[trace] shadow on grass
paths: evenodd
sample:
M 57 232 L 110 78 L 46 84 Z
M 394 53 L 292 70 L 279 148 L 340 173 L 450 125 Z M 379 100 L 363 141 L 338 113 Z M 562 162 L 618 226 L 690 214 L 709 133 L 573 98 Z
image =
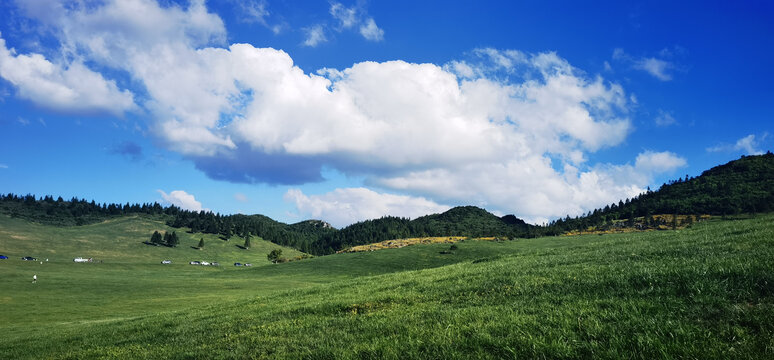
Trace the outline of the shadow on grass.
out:
M 165 247 L 174 248 L 178 245 L 172 246 L 168 244 L 158 244 L 147 241 L 142 242 L 142 243 L 149 246 L 160 247 Z
M 237 247 L 244 250 L 248 250 L 250 248 L 247 248 L 241 245 L 234 245 Z

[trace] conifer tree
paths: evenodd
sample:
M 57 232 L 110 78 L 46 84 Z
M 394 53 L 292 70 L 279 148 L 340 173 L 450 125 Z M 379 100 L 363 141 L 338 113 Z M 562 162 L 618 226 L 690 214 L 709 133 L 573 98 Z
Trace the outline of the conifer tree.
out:
M 173 232 L 168 238 L 166 242 L 166 244 L 170 247 L 176 247 L 179 243 L 179 239 L 174 230 Z
M 201 238 L 199 243 L 197 247 L 199 248 L 197 249 L 201 249 L 200 250 L 204 248 L 204 240 L 205 239 Z
M 250 239 L 250 235 L 248 232 L 245 236 L 245 240 L 244 247 L 245 249 L 249 249 L 251 246 Z
M 155 232 L 152 234 L 150 242 L 153 244 L 161 244 L 162 242 L 162 238 L 161 234 L 157 231 L 153 231 Z

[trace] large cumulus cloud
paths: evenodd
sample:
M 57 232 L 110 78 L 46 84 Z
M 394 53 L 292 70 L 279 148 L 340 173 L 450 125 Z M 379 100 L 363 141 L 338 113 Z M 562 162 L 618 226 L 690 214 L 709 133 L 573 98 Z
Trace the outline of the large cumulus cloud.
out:
M 422 64 L 400 61 L 356 63 L 345 69 L 323 69 L 310 73 L 295 66 L 292 57 L 284 51 L 245 44 L 225 44 L 226 32 L 220 17 L 208 11 L 202 1 L 194 1 L 186 7 L 162 6 L 150 0 L 107 1 L 98 5 L 57 7 L 60 16 L 42 15 L 30 7 L 29 14 L 54 29 L 64 48 L 107 68 L 125 72 L 143 88 L 142 106 L 153 115 L 152 128 L 167 147 L 190 158 L 198 168 L 214 179 L 248 183 L 299 184 L 324 180 L 320 170 L 327 167 L 366 179 L 364 184 L 426 200 L 430 207 L 443 208 L 443 204 L 472 203 L 504 212 L 513 212 L 537 221 L 583 210 L 638 193 L 659 173 L 672 170 L 685 162 L 675 154 L 651 152 L 641 154 L 634 165 L 586 164 L 587 154 L 622 143 L 633 129 L 628 117 L 629 99 L 621 86 L 575 68 L 554 52 L 530 54 L 515 50 L 476 49 L 464 57 L 445 64 Z M 362 204 L 386 201 L 412 207 L 419 202 L 384 194 L 377 196 L 362 190 L 342 189 L 323 195 L 307 195 L 298 190 L 287 196 L 301 209 L 337 208 L 321 204 L 356 198 Z

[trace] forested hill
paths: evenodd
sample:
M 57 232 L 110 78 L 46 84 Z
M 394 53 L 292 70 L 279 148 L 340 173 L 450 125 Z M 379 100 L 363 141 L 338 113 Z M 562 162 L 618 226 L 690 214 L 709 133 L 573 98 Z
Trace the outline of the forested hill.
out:
M 551 223 L 548 227 L 543 229 L 545 234 L 554 234 L 573 229 L 595 226 L 611 220 L 627 219 L 637 217 L 647 217 L 654 214 L 696 214 L 725 215 L 774 211 L 774 154 L 768 151 L 765 155 L 743 156 L 739 159 L 707 170 L 697 177 L 680 179 L 664 184 L 656 191 L 648 191 L 632 199 L 626 199 L 589 213 L 581 217 L 560 219 Z
M 498 217 L 483 209 L 473 206 L 456 207 L 440 214 L 429 215 L 417 218 L 413 222 L 418 225 L 445 234 L 439 236 L 451 234 L 466 236 L 485 236 L 498 234 L 504 236 L 515 236 L 522 235 L 532 227 L 522 220 L 517 218 L 513 215 L 507 215 L 503 217 Z
M 75 198 L 68 200 L 46 196 L 37 199 L 34 195 L 20 196 L 9 194 L 0 196 L 0 213 L 43 223 L 62 226 L 84 225 L 119 216 L 141 214 L 164 218 L 169 226 L 180 228 L 188 227 L 193 232 L 218 234 L 225 239 L 235 236 L 259 236 L 266 240 L 316 255 L 330 254 L 347 247 L 400 238 L 434 236 L 485 236 L 520 237 L 528 236 L 532 227 L 511 215 L 500 218 L 482 209 L 470 206 L 454 208 L 442 214 L 431 215 L 412 220 L 394 217 L 388 217 L 360 222 L 339 230 L 322 221 L 308 220 L 290 225 L 276 221 L 263 215 L 222 215 L 210 212 L 196 212 L 183 210 L 174 206 L 163 207 L 158 204 L 102 204 Z
M 473 205 L 453 208 L 441 214 L 428 215 L 412 220 L 394 217 L 388 217 L 356 223 L 338 231 L 329 233 L 318 240 L 316 250 L 322 253 L 329 253 L 353 246 L 393 239 L 417 237 L 439 236 L 504 237 L 526 237 L 534 234 L 534 226 L 528 224 L 512 215 L 507 215 L 501 218 Z
M 309 220 L 289 225 L 261 215 L 222 215 L 209 212 L 192 212 L 172 206 L 164 207 L 158 204 L 102 204 L 75 198 L 68 200 L 46 196 L 38 199 L 34 196 L 0 195 L 0 213 L 44 223 L 67 226 L 87 224 L 113 217 L 131 214 L 146 214 L 165 218 L 171 227 L 189 227 L 194 232 L 218 234 L 225 238 L 233 236 L 259 236 L 269 241 L 318 255 L 329 254 L 347 247 L 399 238 L 434 236 L 474 236 L 526 237 L 557 234 L 570 230 L 594 226 L 615 220 L 628 219 L 656 214 L 706 214 L 717 215 L 774 211 L 774 156 L 770 152 L 764 155 L 748 156 L 711 169 L 694 178 L 679 179 L 663 185 L 656 191 L 648 191 L 632 199 L 626 199 L 578 217 L 558 219 L 547 226 L 532 226 L 512 215 L 499 217 L 474 206 L 457 207 L 441 214 L 428 215 L 412 220 L 394 217 L 388 217 L 360 222 L 339 230 L 320 220 Z
M 63 226 L 84 225 L 99 222 L 113 217 L 136 214 L 175 216 L 181 209 L 174 206 L 164 207 L 157 203 L 135 204 L 113 204 L 97 203 L 93 200 L 89 201 L 84 199 L 72 198 L 66 201 L 61 197 L 46 196 L 39 198 L 30 194 L 21 196 L 10 193 L 6 195 L 0 194 L 0 213 L 44 224 Z

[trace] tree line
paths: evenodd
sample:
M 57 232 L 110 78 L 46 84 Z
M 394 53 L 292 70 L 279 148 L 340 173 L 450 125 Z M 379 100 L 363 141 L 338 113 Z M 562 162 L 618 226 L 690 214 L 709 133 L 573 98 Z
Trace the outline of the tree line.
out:
M 567 217 L 555 220 L 540 230 L 545 235 L 560 234 L 567 231 L 593 227 L 603 227 L 615 220 L 633 221 L 636 217 L 642 217 L 646 223 L 655 221 L 652 216 L 658 214 L 703 214 L 719 216 L 747 213 L 754 213 L 774 211 L 774 154 L 768 151 L 765 155 L 743 156 L 741 158 L 705 171 L 698 177 L 685 176 L 664 184 L 655 192 L 649 188 L 643 193 L 631 199 L 622 200 L 573 218 Z
M 543 225 L 530 225 L 512 215 L 498 217 L 482 209 L 471 206 L 458 207 L 441 214 L 428 215 L 413 220 L 389 216 L 357 223 L 339 230 L 320 220 L 310 220 L 288 225 L 262 215 L 223 215 L 211 212 L 183 210 L 175 206 L 162 206 L 158 203 L 146 204 L 99 204 L 76 198 L 66 201 L 62 198 L 8 195 L 0 195 L 0 212 L 27 219 L 59 225 L 79 225 L 101 221 L 108 217 L 132 214 L 147 214 L 167 217 L 167 225 L 176 228 L 190 228 L 190 232 L 216 234 L 225 239 L 237 236 L 247 239 L 252 236 L 260 237 L 271 242 L 316 255 L 330 254 L 347 247 L 399 238 L 435 236 L 469 236 L 473 237 L 494 236 L 507 238 L 555 235 L 592 226 L 601 227 L 623 220 L 631 222 L 637 217 L 653 221 L 652 214 L 699 214 L 720 215 L 774 211 L 774 155 L 769 151 L 766 155 L 749 156 L 712 168 L 693 178 L 688 176 L 664 184 L 656 191 L 648 190 L 633 198 L 620 201 L 575 217 L 566 216 Z M 248 239 L 244 247 L 250 247 Z
M 89 201 L 75 197 L 65 201 L 61 196 L 55 199 L 49 195 L 38 198 L 32 194 L 20 195 L 10 193 L 6 195 L 0 194 L 0 213 L 41 223 L 64 226 L 83 225 L 99 222 L 112 217 L 135 214 L 160 215 L 167 215 L 174 216 L 182 210 L 175 206 L 163 206 L 157 203 L 131 204 L 97 203 L 93 200 Z
M 150 240 L 150 244 L 158 246 L 159 245 L 164 245 L 170 247 L 176 247 L 180 242 L 178 236 L 174 230 L 171 234 L 165 231 L 163 237 L 158 231 L 154 231 L 154 232 L 151 236 Z

